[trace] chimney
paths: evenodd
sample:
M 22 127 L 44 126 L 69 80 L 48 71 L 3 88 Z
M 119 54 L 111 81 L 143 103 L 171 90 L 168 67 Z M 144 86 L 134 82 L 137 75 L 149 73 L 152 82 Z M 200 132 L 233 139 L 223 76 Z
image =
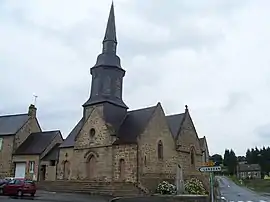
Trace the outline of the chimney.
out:
M 37 109 L 35 106 L 36 105 L 31 104 L 29 107 L 28 114 L 31 118 L 35 118 L 36 117 L 36 113 Z

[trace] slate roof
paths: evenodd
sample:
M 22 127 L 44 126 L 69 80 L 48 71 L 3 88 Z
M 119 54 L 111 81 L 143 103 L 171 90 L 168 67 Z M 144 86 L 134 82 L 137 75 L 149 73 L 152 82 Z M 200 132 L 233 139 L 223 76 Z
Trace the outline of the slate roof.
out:
M 238 166 L 239 172 L 243 172 L 256 171 L 260 171 L 261 169 L 260 165 L 258 164 L 239 164 Z
M 167 122 L 169 126 L 171 131 L 174 138 L 176 138 L 177 135 L 179 131 L 185 116 L 185 113 L 181 113 L 181 114 L 170 115 L 166 116 Z
M 58 144 L 55 144 L 53 148 L 41 159 L 44 161 L 48 161 L 52 160 L 57 161 L 59 156 L 59 149 L 60 143 L 56 143 Z
M 130 111 L 128 112 L 120 129 L 118 133 L 118 140 L 116 140 L 114 144 L 132 143 L 136 143 L 137 139 L 137 136 L 142 133 L 155 110 L 157 106 L 154 106 L 146 108 Z
M 61 148 L 72 147 L 74 146 L 74 142 L 77 135 L 80 131 L 83 125 L 83 118 L 82 118 L 73 129 L 68 136 L 64 141 L 59 147 Z
M 137 139 L 137 136 L 142 133 L 155 110 L 157 106 L 156 104 L 155 106 L 129 111 L 127 113 L 121 125 L 117 134 L 118 139 L 113 143 L 115 144 L 129 144 L 136 143 Z M 174 137 L 176 137 L 178 132 L 179 131 L 183 121 L 185 113 L 165 116 L 171 131 Z M 83 117 L 70 133 L 63 143 L 58 147 L 62 148 L 73 147 L 74 145 L 75 139 L 78 134 L 80 131 L 84 123 L 83 122 Z
M 57 135 L 61 134 L 59 130 L 55 130 L 57 131 L 47 131 L 43 132 L 31 133 L 28 137 L 19 147 L 15 152 L 15 154 L 20 155 L 39 155 L 48 147 L 51 142 Z
M 7 135 L 12 135 L 16 134 L 21 127 L 27 122 L 30 117 L 28 114 L 17 114 L 15 115 L 10 115 L 0 116 L 0 136 Z
M 126 116 L 119 130 L 117 135 L 119 139 L 115 142 L 115 144 L 126 143 L 135 143 L 136 141 L 137 135 L 138 135 L 143 132 L 143 131 L 156 107 L 157 106 L 151 106 L 153 107 L 149 107 L 141 109 L 136 110 L 128 111 Z M 60 148 L 72 147 L 74 146 L 74 142 L 77 135 L 80 131 L 83 125 L 83 117 L 74 128 L 65 140 L 60 146 Z

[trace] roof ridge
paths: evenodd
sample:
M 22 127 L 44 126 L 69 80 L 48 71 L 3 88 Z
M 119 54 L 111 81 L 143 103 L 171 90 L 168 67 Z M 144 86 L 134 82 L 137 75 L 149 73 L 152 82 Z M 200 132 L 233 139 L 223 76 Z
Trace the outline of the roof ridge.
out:
M 0 118 L 5 117 L 17 116 L 28 115 L 28 113 L 22 113 L 20 114 L 12 114 L 4 115 L 0 115 Z
M 172 114 L 166 115 L 164 116 L 168 117 L 180 115 L 184 115 L 186 113 L 184 112 L 182 113 Z
M 156 105 L 152 106 L 151 106 L 143 108 L 136 109 L 128 111 L 128 113 L 131 112 L 139 111 L 148 109 L 152 108 L 156 108 L 158 106 Z
M 60 132 L 60 130 L 51 130 L 49 131 L 43 131 L 31 133 L 31 134 L 42 133 L 49 133 L 56 132 Z

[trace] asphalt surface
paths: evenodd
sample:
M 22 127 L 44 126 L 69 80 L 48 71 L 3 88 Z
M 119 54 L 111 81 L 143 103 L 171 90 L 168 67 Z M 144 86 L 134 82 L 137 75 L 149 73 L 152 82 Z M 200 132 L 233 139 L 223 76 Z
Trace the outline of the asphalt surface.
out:
M 218 176 L 217 179 L 219 183 L 220 188 L 221 196 L 224 200 L 224 201 L 233 202 L 270 202 L 270 198 L 265 196 L 263 196 L 248 189 L 237 185 L 227 177 L 222 177 Z
M 0 202 L 39 202 L 37 201 L 46 202 L 109 202 L 111 198 L 109 197 L 98 196 L 94 196 L 83 194 L 62 193 L 49 192 L 37 191 L 37 193 L 35 197 L 25 196 L 21 198 L 17 197 L 7 196 L 0 196 Z

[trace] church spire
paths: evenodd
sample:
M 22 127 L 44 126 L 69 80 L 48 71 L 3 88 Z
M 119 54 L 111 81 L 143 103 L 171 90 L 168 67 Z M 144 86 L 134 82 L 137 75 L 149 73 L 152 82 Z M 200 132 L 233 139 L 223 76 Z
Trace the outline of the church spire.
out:
M 117 44 L 116 33 L 115 19 L 114 10 L 114 6 L 113 1 L 111 5 L 111 6 L 108 20 L 105 34 L 104 41 L 102 42 L 109 41 L 115 41 Z
M 94 67 L 102 66 L 113 67 L 121 68 L 120 58 L 117 56 L 116 51 L 117 42 L 116 35 L 115 17 L 114 12 L 114 5 L 112 1 L 108 20 L 104 38 L 103 42 L 103 46 L 102 53 L 98 56 L 97 61 Z
M 127 107 L 122 98 L 123 84 L 123 78 L 125 75 L 125 70 L 121 66 L 121 62 L 119 57 L 117 56 L 116 51 L 117 42 L 116 35 L 114 8 L 114 4 L 112 2 L 106 29 L 105 34 L 103 41 L 103 46 L 102 53 L 98 55 L 96 63 L 91 69 L 92 81 L 90 97 L 87 102 L 83 106 L 85 107 L 96 104 L 106 102 L 124 108 L 126 111 Z

